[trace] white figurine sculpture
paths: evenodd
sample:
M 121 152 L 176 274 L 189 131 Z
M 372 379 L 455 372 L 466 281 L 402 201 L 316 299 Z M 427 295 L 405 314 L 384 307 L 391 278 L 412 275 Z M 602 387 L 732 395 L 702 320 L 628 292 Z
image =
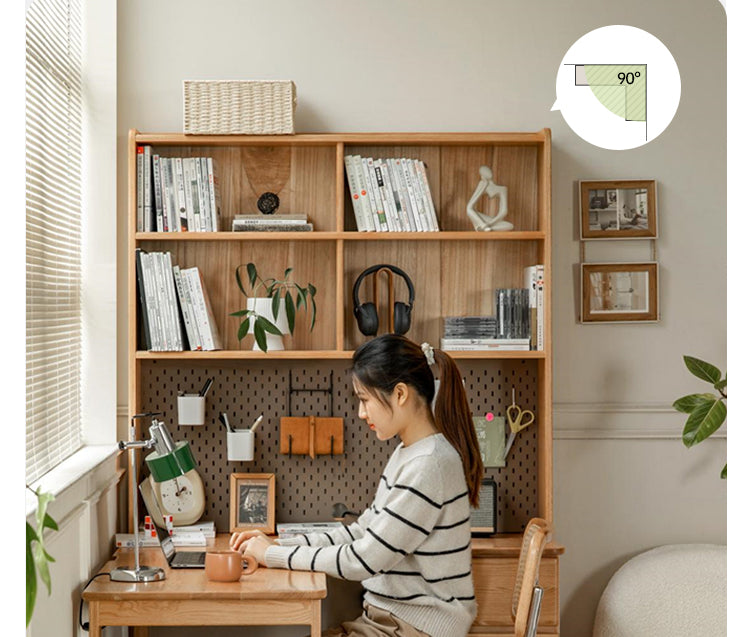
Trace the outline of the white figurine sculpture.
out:
M 513 224 L 503 220 L 507 214 L 507 187 L 497 185 L 493 180 L 492 170 L 484 165 L 478 170 L 481 178 L 467 205 L 466 211 L 469 218 L 477 231 L 504 231 L 513 229 Z M 481 196 L 486 193 L 489 199 L 499 197 L 497 213 L 492 217 L 477 211 L 474 207 Z

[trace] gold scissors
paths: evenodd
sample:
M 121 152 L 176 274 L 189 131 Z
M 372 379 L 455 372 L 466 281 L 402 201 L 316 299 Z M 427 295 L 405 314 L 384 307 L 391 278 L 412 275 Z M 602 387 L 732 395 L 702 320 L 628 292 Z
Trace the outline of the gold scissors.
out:
M 528 410 L 522 410 L 515 402 L 515 388 L 512 389 L 512 404 L 506 409 L 506 415 L 511 431 L 505 446 L 504 460 L 506 458 L 513 443 L 518 433 L 532 424 L 535 419 L 534 413 Z

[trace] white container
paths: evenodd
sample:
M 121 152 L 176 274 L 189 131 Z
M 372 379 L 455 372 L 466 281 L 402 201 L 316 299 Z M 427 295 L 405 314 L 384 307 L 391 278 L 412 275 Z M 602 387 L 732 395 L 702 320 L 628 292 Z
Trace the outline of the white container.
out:
M 296 105 L 296 88 L 293 82 L 288 80 L 183 80 L 183 129 L 186 134 L 236 134 L 257 135 L 294 133 L 294 112 Z
M 178 396 L 177 400 L 178 414 L 178 425 L 183 426 L 201 426 L 205 425 L 205 396 L 196 395 L 190 395 Z
M 227 432 L 227 459 L 230 461 L 250 461 L 254 459 L 254 433 L 248 429 L 245 429 L 232 432 Z

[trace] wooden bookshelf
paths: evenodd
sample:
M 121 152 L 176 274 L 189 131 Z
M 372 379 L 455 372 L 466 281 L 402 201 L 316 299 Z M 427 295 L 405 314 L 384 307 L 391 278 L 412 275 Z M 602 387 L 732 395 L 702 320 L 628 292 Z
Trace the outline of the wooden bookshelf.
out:
M 392 263 L 409 273 L 416 291 L 409 338 L 439 346 L 443 316 L 494 314 L 494 289 L 504 287 L 523 287 L 523 268 L 535 264 L 545 265 L 545 351 L 449 352 L 456 360 L 479 364 L 502 361 L 532 365 L 536 405 L 535 514 L 553 522 L 552 447 L 552 382 L 551 135 L 548 128 L 537 132 L 491 133 L 350 133 L 265 136 L 200 136 L 129 131 L 128 326 L 129 413 L 134 414 L 149 406 L 143 403 L 144 365 L 179 364 L 190 370 L 203 363 L 215 367 L 267 363 L 267 368 L 298 360 L 307 364 L 346 361 L 366 338 L 358 332 L 353 316 L 351 289 L 360 272 L 374 263 Z M 226 349 L 208 352 L 154 352 L 137 350 L 136 248 L 156 251 L 169 250 L 179 266 L 200 268 Z M 211 156 L 218 171 L 222 218 L 220 232 L 150 233 L 136 231 L 136 146 L 148 144 L 165 157 Z M 380 157 L 412 157 L 425 163 L 441 232 L 357 232 L 343 161 L 346 154 Z M 279 276 L 289 266 L 300 286 L 312 281 L 317 289 L 317 323 L 312 333 L 307 328 L 309 318 L 300 314 L 294 336 L 284 336 L 286 351 L 267 353 L 252 351 L 252 336 L 238 343 L 236 335 L 239 319 L 228 314 L 245 307 L 245 299 L 233 279 L 236 266 L 253 261 L 263 276 Z M 475 232 L 464 209 L 477 183 L 480 165 L 491 166 L 496 183 L 508 186 L 508 218 L 515 226 L 511 232 Z M 279 194 L 281 213 L 306 213 L 314 226 L 313 232 L 229 232 L 233 215 L 257 211 L 255 201 L 266 190 Z M 559 634 L 557 568 L 560 551 L 545 554 L 544 579 L 552 584 L 544 600 L 543 620 L 544 634 Z M 486 581 L 494 569 L 482 564 L 477 591 L 512 591 L 512 581 L 506 581 L 515 557 L 481 555 L 477 559 L 504 559 L 500 580 Z M 479 631 L 500 635 L 513 633 L 505 618 L 495 621 L 484 614 Z M 399 279 L 396 283 L 397 300 L 405 300 L 405 287 Z

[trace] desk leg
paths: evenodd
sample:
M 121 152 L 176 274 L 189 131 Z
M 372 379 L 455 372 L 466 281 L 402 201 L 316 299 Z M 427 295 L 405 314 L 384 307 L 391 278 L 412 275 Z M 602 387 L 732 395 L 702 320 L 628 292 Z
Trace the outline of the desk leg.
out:
M 99 606 L 97 602 L 91 601 L 88 603 L 89 617 L 89 637 L 101 637 L 101 628 L 99 616 Z
M 312 607 L 312 614 L 311 633 L 310 637 L 321 637 L 321 624 L 322 620 L 321 613 L 321 600 L 314 600 Z

